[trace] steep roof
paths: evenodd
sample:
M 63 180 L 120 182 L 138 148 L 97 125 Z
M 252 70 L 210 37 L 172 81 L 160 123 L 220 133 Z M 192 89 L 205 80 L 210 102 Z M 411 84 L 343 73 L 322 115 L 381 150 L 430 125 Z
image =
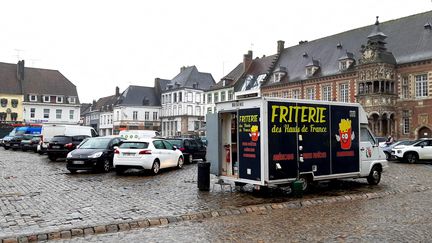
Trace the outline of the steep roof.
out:
M 34 68 L 25 68 L 25 74 L 23 84 L 23 93 L 26 94 L 30 93 L 45 94 L 57 95 L 74 96 L 78 96 L 76 86 L 71 82 L 57 70 L 53 70 Z
M 95 108 L 94 106 L 93 109 L 93 110 L 106 111 L 112 110 L 112 107 L 117 103 L 118 99 L 119 98 L 115 95 L 110 95 L 112 96 L 103 97 L 97 100 Z
M 15 64 L 4 63 L 0 63 L 0 93 L 13 94 L 22 94 L 21 87 L 19 82 L 17 78 L 17 65 Z
M 171 90 L 173 89 L 186 88 L 191 88 L 203 90 L 206 90 L 210 88 L 210 86 L 215 84 L 215 82 L 211 74 L 209 73 L 205 73 L 197 71 L 199 70 L 194 66 L 190 66 L 192 67 L 188 67 L 182 68 L 181 72 L 176 76 L 168 83 L 166 88 L 165 91 L 169 88 L 168 86 L 172 87 Z M 194 85 L 198 84 L 198 86 Z
M 359 60 L 361 55 L 360 50 L 362 45 L 366 45 L 368 40 L 368 36 L 374 35 L 387 36 L 385 40 L 388 51 L 393 53 L 396 60 L 397 64 L 401 64 L 430 59 L 432 58 L 432 31 L 424 25 L 431 21 L 432 11 L 422 13 L 398 19 L 384 22 L 379 24 L 379 28 L 375 25 L 370 25 L 304 43 L 284 49 L 281 54 L 276 66 L 286 67 L 287 73 L 287 77 L 282 81 L 287 82 L 292 82 L 307 79 L 305 66 L 313 59 L 319 61 L 320 69 L 318 76 L 325 76 L 334 75 L 340 73 L 338 59 L 344 56 L 348 52 L 353 54 L 354 59 Z M 265 85 L 273 85 L 273 83 Z
M 235 87 L 235 91 L 241 91 L 243 86 L 247 89 L 245 90 L 250 90 L 252 86 L 253 87 L 260 87 L 261 84 L 258 82 L 262 82 L 257 78 L 261 76 L 261 75 L 268 74 L 277 56 L 276 55 L 272 55 L 272 56 L 263 57 L 259 58 L 255 58 L 250 65 L 248 69 L 242 76 L 239 81 L 236 82 Z M 245 82 L 249 82 L 248 83 L 245 87 Z
M 90 103 L 81 103 L 80 106 L 80 115 L 82 116 L 86 114 L 90 111 L 90 108 L 92 104 Z
M 226 75 L 217 83 L 209 88 L 209 92 L 211 90 L 216 90 L 224 88 L 226 88 L 234 86 L 236 82 L 240 79 L 244 72 L 243 63 L 239 63 L 231 72 Z M 225 81 L 225 86 L 223 86 L 223 81 Z
M 160 99 L 156 93 L 154 87 L 137 86 L 131 85 L 121 94 L 117 103 L 117 105 L 143 106 L 161 106 Z
M 58 71 L 54 70 L 24 67 L 24 79 L 21 83 L 21 88 L 17 76 L 17 64 L 0 63 L 0 79 L 1 83 L 0 88 L 0 92 L 3 92 L 17 94 L 30 94 L 28 93 L 37 94 L 73 96 L 78 97 L 76 86 Z M 78 105 L 79 101 L 77 101 Z

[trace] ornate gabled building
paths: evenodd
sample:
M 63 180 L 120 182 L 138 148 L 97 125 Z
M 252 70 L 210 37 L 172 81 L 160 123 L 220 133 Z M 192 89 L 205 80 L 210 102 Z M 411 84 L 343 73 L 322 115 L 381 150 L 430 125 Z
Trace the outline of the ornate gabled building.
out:
M 392 135 L 399 139 L 411 139 L 423 137 L 432 137 L 432 11 L 427 12 L 381 23 L 377 19 L 374 25 L 364 27 L 311 41 L 302 41 L 297 45 L 281 50 L 261 86 L 261 92 L 263 96 L 272 96 L 307 99 L 329 100 L 343 102 L 359 102 L 367 112 L 370 126 L 373 130 L 376 136 L 383 136 Z

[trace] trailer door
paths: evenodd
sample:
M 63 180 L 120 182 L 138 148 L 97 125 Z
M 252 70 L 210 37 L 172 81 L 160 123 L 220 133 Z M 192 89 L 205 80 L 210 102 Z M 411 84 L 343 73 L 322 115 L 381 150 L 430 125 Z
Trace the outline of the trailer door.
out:
M 261 149 L 260 145 L 261 141 L 261 137 L 260 130 L 261 132 L 260 121 L 260 108 L 254 108 L 250 109 L 242 109 L 238 111 L 238 139 L 239 161 L 239 175 L 241 179 L 247 179 L 261 181 L 261 165 L 260 161 L 261 155 Z
M 206 114 L 206 135 L 208 144 L 207 145 L 207 153 L 206 155 L 207 159 L 211 164 L 210 170 L 211 174 L 218 176 L 220 175 L 220 132 L 219 121 L 218 116 L 219 118 L 218 112 L 213 114 Z
M 331 106 L 331 116 L 332 148 L 332 173 L 336 174 L 358 172 L 360 171 L 359 148 L 360 129 L 359 126 L 359 111 L 358 107 L 348 106 Z

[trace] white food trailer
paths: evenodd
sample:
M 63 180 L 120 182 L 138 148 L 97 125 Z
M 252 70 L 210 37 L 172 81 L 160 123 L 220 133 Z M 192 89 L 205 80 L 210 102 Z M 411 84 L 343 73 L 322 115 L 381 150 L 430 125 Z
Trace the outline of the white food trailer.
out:
M 207 158 L 211 163 L 211 173 L 226 181 L 233 181 L 237 185 L 253 184 L 257 187 L 288 185 L 295 181 L 302 181 L 304 190 L 311 181 L 365 177 L 370 184 L 378 184 L 381 178 L 381 174 L 388 165 L 385 155 L 368 127 L 368 122 L 365 112 L 359 104 L 306 100 L 261 97 L 220 103 L 216 105 L 217 113 L 207 115 Z

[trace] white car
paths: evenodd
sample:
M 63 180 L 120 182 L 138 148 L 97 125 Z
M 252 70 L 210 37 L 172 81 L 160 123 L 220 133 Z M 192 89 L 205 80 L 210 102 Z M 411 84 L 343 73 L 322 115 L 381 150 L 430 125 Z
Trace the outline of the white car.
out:
M 396 159 L 410 163 L 415 163 L 419 161 L 420 160 L 432 160 L 432 139 L 421 139 L 414 142 L 414 143 L 410 145 L 406 145 L 396 146 L 392 149 L 392 155 L 396 157 Z
M 125 170 L 130 168 L 150 170 L 154 174 L 159 173 L 159 170 L 163 168 L 174 167 L 182 168 L 184 163 L 184 158 L 182 152 L 170 143 L 162 139 L 146 138 L 141 139 L 124 141 L 114 152 L 113 165 L 117 174 L 123 174 Z

